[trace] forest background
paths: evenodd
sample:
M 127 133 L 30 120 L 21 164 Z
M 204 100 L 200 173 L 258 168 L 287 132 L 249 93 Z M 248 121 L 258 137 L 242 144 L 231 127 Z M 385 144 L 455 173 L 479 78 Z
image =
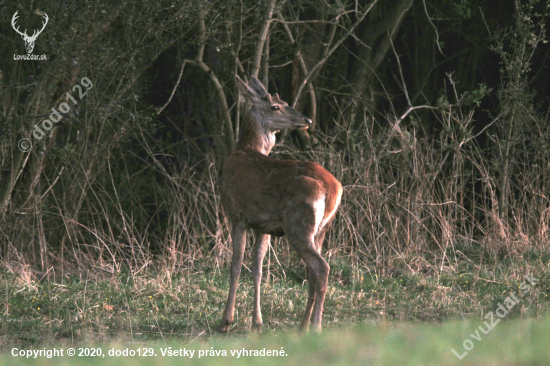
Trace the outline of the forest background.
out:
M 436 290 L 451 304 L 461 294 L 495 282 L 495 290 L 480 290 L 472 304 L 457 303 L 455 311 L 442 310 L 425 292 L 430 311 L 405 309 L 414 292 L 380 311 L 375 307 L 351 320 L 383 317 L 423 319 L 462 318 L 484 303 L 498 301 L 493 296 L 535 270 L 542 283 L 533 311 L 539 316 L 547 308 L 550 219 L 550 139 L 548 43 L 545 30 L 550 2 L 533 0 L 502 0 L 252 1 L 139 0 L 114 2 L 82 1 L 25 1 L 0 3 L 0 261 L 5 281 L 5 316 L 34 319 L 30 307 L 14 315 L 13 309 L 36 296 L 32 287 L 45 286 L 49 297 L 56 283 L 88 281 L 113 281 L 134 291 L 154 287 L 152 298 L 170 289 L 185 298 L 190 288 L 174 290 L 175 282 L 192 284 L 197 275 L 215 281 L 209 284 L 195 283 L 199 298 L 192 301 L 210 303 L 213 290 L 226 286 L 231 252 L 229 228 L 220 205 L 218 181 L 223 163 L 234 147 L 242 117 L 248 107 L 237 91 L 235 74 L 246 80 L 255 75 L 274 93 L 314 121 L 314 129 L 281 133 L 272 157 L 317 161 L 344 183 L 344 194 L 339 211 L 322 250 L 332 268 L 331 281 L 352 294 L 374 292 L 404 280 L 414 288 Z M 299 287 L 305 282 L 305 268 L 284 238 L 273 240 L 266 262 L 267 285 L 292 283 Z M 47 60 L 28 61 L 14 59 L 28 52 L 11 23 L 17 10 L 19 30 L 41 29 L 46 13 L 50 21 L 36 40 L 33 54 L 47 56 Z M 66 102 L 71 109 L 40 138 L 32 133 Z M 112 295 L 97 303 L 104 316 L 119 305 Z M 146 298 L 135 307 L 166 311 L 166 298 L 152 305 Z M 195 337 L 201 326 L 186 323 L 185 335 Z M 297 312 L 286 302 L 279 307 L 286 314 Z M 272 316 L 270 328 L 285 326 Z M 273 289 L 274 302 L 284 292 Z M 240 327 L 250 323 L 243 316 Z

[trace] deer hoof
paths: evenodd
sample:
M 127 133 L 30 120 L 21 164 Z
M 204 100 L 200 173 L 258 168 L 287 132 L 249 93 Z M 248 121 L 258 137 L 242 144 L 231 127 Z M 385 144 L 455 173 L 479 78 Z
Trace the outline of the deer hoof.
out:
M 253 323 L 251 327 L 251 331 L 253 332 L 260 333 L 262 332 L 262 328 L 263 324 L 261 323 Z
M 224 320 L 223 319 L 219 327 L 218 328 L 218 332 L 223 333 L 229 333 L 232 322 Z
M 322 333 L 322 329 L 320 325 L 318 326 L 312 326 L 310 329 L 313 334 L 320 334 Z

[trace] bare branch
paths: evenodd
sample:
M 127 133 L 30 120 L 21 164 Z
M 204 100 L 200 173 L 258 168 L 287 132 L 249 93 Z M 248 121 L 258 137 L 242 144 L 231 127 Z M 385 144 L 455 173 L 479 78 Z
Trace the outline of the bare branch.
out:
M 265 42 L 264 46 L 263 69 L 263 76 L 262 81 L 264 85 L 267 89 L 268 88 L 269 76 L 269 47 L 270 41 L 268 36 Z
M 409 108 L 397 119 L 396 124 L 397 125 L 413 111 L 419 109 L 430 109 L 434 110 L 438 109 L 437 107 L 433 107 L 428 105 L 423 105 L 419 106 L 409 106 Z
M 433 110 L 438 108 L 427 105 L 416 106 L 412 106 L 405 80 L 403 74 L 402 68 L 399 57 L 395 49 L 392 38 L 388 32 L 388 37 L 390 41 L 391 47 L 396 58 L 398 66 L 400 76 L 402 84 L 402 89 L 406 97 L 408 109 L 396 120 L 395 126 L 398 126 L 401 121 L 405 118 L 413 111 L 419 109 L 431 109 Z
M 183 64 L 182 65 L 178 79 L 168 100 L 163 107 L 162 107 L 158 110 L 157 115 L 159 115 L 166 107 L 171 101 L 174 95 L 176 90 L 180 83 L 185 66 L 188 60 L 184 60 Z
M 444 56 L 445 56 L 440 46 L 439 38 L 439 34 L 437 29 L 435 25 L 434 25 L 430 16 L 428 12 L 425 0 L 422 0 L 425 12 L 428 20 L 431 25 L 434 29 L 436 36 L 436 42 L 439 52 Z
M 314 122 L 314 126 L 316 121 L 316 110 L 317 112 L 316 103 L 316 98 L 314 89 L 311 80 L 308 84 L 308 90 L 310 94 L 310 100 L 312 108 L 310 119 L 311 117 Z M 295 40 L 290 29 L 283 16 L 281 12 L 277 12 L 278 16 L 289 39 L 292 45 L 295 45 Z M 296 56 L 299 60 L 300 66 L 304 75 L 308 74 L 307 66 L 304 59 L 300 49 L 296 52 Z M 291 107 L 296 108 L 295 103 Z M 331 37 L 329 44 L 333 41 Z M 331 31 L 332 36 L 335 34 Z
M 198 19 L 200 35 L 200 40 L 199 49 L 195 60 L 184 60 L 184 64 L 189 63 L 197 66 L 206 73 L 207 73 L 213 83 L 218 95 L 221 104 L 222 112 L 225 121 L 226 139 L 227 146 L 231 152 L 233 148 L 235 141 L 233 127 L 229 108 L 223 87 L 216 75 L 206 63 L 204 63 L 203 58 L 206 41 L 206 33 L 204 15 L 204 10 L 200 9 Z
M 388 31 L 388 36 L 391 46 L 393 52 L 396 58 L 398 64 L 398 68 L 403 88 L 402 88 L 405 94 L 407 101 L 408 108 L 409 107 L 411 107 L 411 103 L 406 85 L 406 83 L 403 74 L 402 67 L 400 61 L 400 59 L 395 49 L 392 38 Z
M 292 106 L 295 106 L 302 92 L 304 87 L 309 81 L 309 80 L 334 52 L 338 48 L 342 42 L 344 42 L 353 31 L 364 19 L 373 7 L 379 0 L 374 0 L 357 20 L 339 40 L 329 49 L 321 60 L 310 70 L 301 83 L 298 89 L 293 101 Z
M 267 6 L 265 18 L 260 31 L 252 64 L 251 75 L 252 76 L 258 77 L 260 66 L 262 53 L 264 49 L 264 45 L 266 41 L 268 34 L 269 27 L 271 23 L 276 0 L 270 0 Z

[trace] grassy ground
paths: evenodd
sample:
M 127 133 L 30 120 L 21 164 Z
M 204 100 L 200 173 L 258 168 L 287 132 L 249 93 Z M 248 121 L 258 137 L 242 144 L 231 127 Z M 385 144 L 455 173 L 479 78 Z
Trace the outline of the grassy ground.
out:
M 197 365 L 254 365 L 258 364 L 283 365 L 454 365 L 547 365 L 550 354 L 548 346 L 550 339 L 550 318 L 542 320 L 518 319 L 496 325 L 487 335 L 481 333 L 481 341 L 474 340 L 471 335 L 482 323 L 476 320 L 438 324 L 383 324 L 358 326 L 340 330 L 332 329 L 319 336 L 301 336 L 293 332 L 283 332 L 267 335 L 252 334 L 229 338 L 218 336 L 188 344 L 177 342 L 144 342 L 112 343 L 102 346 L 87 344 L 89 353 L 96 349 L 97 356 L 79 357 L 78 354 L 86 351 L 75 347 L 76 356 L 67 357 L 68 347 L 56 346 L 64 349 L 63 357 L 29 359 L 7 353 L 0 357 L 0 365 L 136 365 L 178 365 L 183 363 Z M 180 351 L 182 355 L 168 356 L 167 349 Z M 463 345 L 468 339 L 472 342 L 466 352 Z M 461 359 L 454 354 L 454 349 Z M 135 356 L 124 356 L 128 353 Z
M 89 274 L 85 277 L 73 275 L 47 277 L 7 268 L 0 273 L 0 345 L 5 365 L 23 361 L 10 355 L 11 349 L 48 349 L 101 345 L 104 353 L 111 348 L 123 349 L 154 348 L 158 357 L 138 359 L 146 363 L 171 362 L 177 358 L 161 358 L 160 348 L 170 344 L 173 348 L 233 350 L 238 349 L 284 349 L 288 356 L 268 358 L 274 363 L 298 364 L 309 358 L 317 359 L 320 364 L 370 362 L 378 364 L 458 364 L 459 360 L 450 350 L 454 348 L 459 355 L 465 353 L 463 342 L 469 338 L 474 347 L 459 364 L 537 364 L 538 360 L 548 359 L 548 335 L 544 335 L 550 324 L 550 319 L 543 317 L 548 312 L 550 291 L 548 253 L 528 252 L 516 257 L 456 261 L 453 270 L 434 273 L 428 263 L 416 272 L 410 260 L 401 268 L 397 266 L 386 276 L 375 275 L 340 260 L 331 263 L 331 281 L 325 304 L 324 333 L 321 337 L 299 337 L 296 332 L 305 304 L 307 289 L 302 269 L 282 268 L 271 270 L 268 283 L 263 286 L 262 306 L 265 328 L 261 336 L 249 334 L 252 306 L 252 285 L 249 273 L 243 270 L 237 301 L 236 323 L 230 337 L 220 337 L 215 331 L 225 304 L 228 286 L 228 271 L 206 268 L 167 274 L 150 269 L 133 276 L 123 273 L 110 277 Z M 513 293 L 518 300 L 500 322 L 489 334 L 480 333 L 481 341 L 472 337 L 490 311 L 495 312 Z M 192 359 L 200 364 L 236 362 L 258 362 L 257 357 L 235 359 L 230 356 Z M 119 364 L 132 361 L 130 357 L 108 358 L 103 361 Z M 70 358 L 51 358 L 50 363 L 71 362 Z M 530 275 L 535 286 L 526 281 L 525 275 Z M 94 363 L 98 358 L 88 358 L 87 362 Z

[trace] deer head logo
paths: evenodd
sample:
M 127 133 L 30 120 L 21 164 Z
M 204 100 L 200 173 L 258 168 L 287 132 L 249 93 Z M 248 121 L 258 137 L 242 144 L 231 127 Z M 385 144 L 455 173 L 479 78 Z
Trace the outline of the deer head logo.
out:
M 23 32 L 19 31 L 18 27 L 16 25 L 16 21 L 18 17 L 18 11 L 16 11 L 12 18 L 12 22 L 11 23 L 13 28 L 17 33 L 21 35 L 25 43 L 25 46 L 27 53 L 31 54 L 34 48 L 35 42 L 39 34 L 43 31 L 47 24 L 49 19 L 46 13 L 43 13 L 41 16 L 46 20 L 43 24 L 42 29 L 38 30 L 34 30 L 33 36 L 28 36 L 26 33 L 27 29 Z

